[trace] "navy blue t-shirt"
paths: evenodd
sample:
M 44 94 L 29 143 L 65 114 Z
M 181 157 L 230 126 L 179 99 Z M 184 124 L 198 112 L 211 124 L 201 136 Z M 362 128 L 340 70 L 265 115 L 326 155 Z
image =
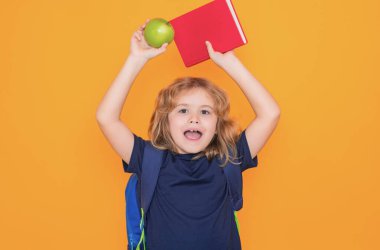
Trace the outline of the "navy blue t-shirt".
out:
M 232 203 L 228 196 L 227 181 L 222 169 L 218 164 L 217 158 L 208 162 L 206 155 L 196 160 L 190 160 L 196 154 L 178 154 L 168 151 L 163 161 L 154 195 L 146 216 L 146 244 L 148 250 L 232 250 L 241 250 L 241 244 L 233 212 Z M 129 165 L 123 160 L 123 167 L 125 172 L 140 174 L 145 143 L 151 143 L 134 134 L 134 145 Z M 257 166 L 258 162 L 257 155 L 252 160 L 244 129 L 237 143 L 237 147 L 241 171 Z

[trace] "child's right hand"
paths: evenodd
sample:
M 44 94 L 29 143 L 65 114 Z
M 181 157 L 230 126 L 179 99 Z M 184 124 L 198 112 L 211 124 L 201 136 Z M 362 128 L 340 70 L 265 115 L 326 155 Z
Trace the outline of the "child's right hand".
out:
M 131 55 L 142 58 L 148 60 L 165 52 L 168 45 L 167 43 L 163 44 L 160 48 L 155 48 L 148 45 L 145 39 L 143 34 L 145 26 L 149 21 L 151 19 L 147 19 L 145 23 L 135 32 L 134 33 L 131 39 L 131 43 L 130 50 Z

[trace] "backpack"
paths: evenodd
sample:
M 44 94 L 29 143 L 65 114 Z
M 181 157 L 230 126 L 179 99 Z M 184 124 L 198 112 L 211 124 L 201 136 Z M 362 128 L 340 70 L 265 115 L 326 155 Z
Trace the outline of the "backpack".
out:
M 146 220 L 146 214 L 153 196 L 165 152 L 168 151 L 159 150 L 149 143 L 147 143 L 144 149 L 142 164 L 141 178 L 140 181 L 135 173 L 130 176 L 125 190 L 126 210 L 126 218 L 128 241 L 128 250 L 146 250 L 144 227 Z M 242 193 L 242 174 L 240 168 L 229 162 L 228 163 L 223 170 L 226 176 L 231 201 L 233 206 L 236 225 L 239 233 L 239 226 L 236 212 L 241 209 L 243 204 Z

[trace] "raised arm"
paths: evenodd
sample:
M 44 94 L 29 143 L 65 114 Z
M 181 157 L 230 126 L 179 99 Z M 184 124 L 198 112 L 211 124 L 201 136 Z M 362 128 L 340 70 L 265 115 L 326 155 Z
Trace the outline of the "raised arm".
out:
M 280 117 L 280 108 L 272 96 L 265 88 L 245 67 L 235 55 L 233 51 L 229 51 L 224 54 L 213 50 L 212 45 L 206 43 L 207 48 L 211 59 L 220 67 L 236 82 L 247 98 L 257 117 L 250 123 L 246 129 L 246 136 L 252 157 L 256 156 L 265 144 L 273 132 L 276 127 Z
M 140 72 L 145 64 L 152 58 L 166 51 L 167 44 L 165 44 L 160 48 L 157 49 L 149 46 L 144 39 L 143 32 L 145 26 L 149 19 L 133 34 L 131 40 L 130 53 L 125 62 L 121 70 L 109 88 L 99 105 L 96 112 L 96 118 L 101 130 L 115 151 L 128 163 L 132 152 L 134 140 L 133 134 L 129 129 L 120 119 L 121 112 L 127 96 L 132 85 L 139 72 Z

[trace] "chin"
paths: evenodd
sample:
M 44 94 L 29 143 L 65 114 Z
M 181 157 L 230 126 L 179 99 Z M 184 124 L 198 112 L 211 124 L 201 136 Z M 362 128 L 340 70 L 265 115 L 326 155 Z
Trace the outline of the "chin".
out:
M 198 153 L 204 150 L 200 149 L 193 149 L 195 148 L 191 149 L 187 149 L 182 147 L 177 153 L 183 154 L 187 154 L 191 153 L 193 154 Z
M 185 142 L 182 144 L 181 151 L 184 151 L 186 153 L 198 153 L 204 151 L 207 147 L 208 145 L 201 146 L 199 145 L 193 145 L 192 147 L 189 145 L 190 144 Z

